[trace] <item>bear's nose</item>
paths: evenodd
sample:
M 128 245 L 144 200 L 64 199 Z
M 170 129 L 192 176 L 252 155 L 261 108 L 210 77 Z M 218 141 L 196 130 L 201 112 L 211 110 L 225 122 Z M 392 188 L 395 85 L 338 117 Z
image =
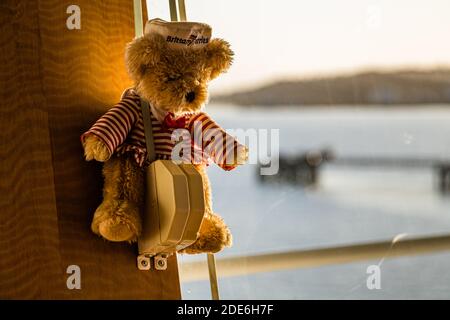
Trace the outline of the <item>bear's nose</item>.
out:
M 191 91 L 192 92 L 188 92 L 185 97 L 188 102 L 191 103 L 193 100 L 194 102 L 195 96 L 195 92 Z

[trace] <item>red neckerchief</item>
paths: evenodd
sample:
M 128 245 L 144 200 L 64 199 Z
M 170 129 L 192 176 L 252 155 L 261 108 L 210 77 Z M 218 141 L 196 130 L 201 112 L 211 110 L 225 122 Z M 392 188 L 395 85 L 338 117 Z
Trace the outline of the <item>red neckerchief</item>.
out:
M 163 121 L 163 127 L 167 129 L 170 128 L 176 129 L 177 128 L 185 128 L 186 124 L 186 118 L 185 116 L 181 116 L 175 119 L 174 116 L 175 115 L 171 112 L 169 112 L 165 117 Z

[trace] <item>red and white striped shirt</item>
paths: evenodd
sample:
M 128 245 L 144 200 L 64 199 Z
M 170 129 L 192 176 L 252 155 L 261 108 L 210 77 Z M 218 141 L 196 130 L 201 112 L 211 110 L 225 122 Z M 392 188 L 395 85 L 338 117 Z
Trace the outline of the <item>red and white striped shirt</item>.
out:
M 106 113 L 86 132 L 81 137 L 82 142 L 88 134 L 94 134 L 106 144 L 111 154 L 115 153 L 119 155 L 131 152 L 134 156 L 139 166 L 143 166 L 146 162 L 147 155 L 143 121 L 139 96 L 134 89 L 129 89 L 124 92 L 121 100 Z M 186 154 L 182 155 L 183 160 L 189 159 L 189 162 L 207 164 L 212 161 L 224 169 L 229 170 L 235 167 L 232 163 L 233 156 L 237 154 L 239 148 L 243 147 L 236 139 L 228 134 L 204 112 L 185 115 L 185 125 L 182 136 L 189 133 L 190 141 L 190 157 L 186 159 Z M 177 135 L 173 135 L 175 129 L 166 127 L 150 111 L 152 124 L 156 159 L 172 159 L 172 151 L 176 143 L 174 137 L 178 139 Z

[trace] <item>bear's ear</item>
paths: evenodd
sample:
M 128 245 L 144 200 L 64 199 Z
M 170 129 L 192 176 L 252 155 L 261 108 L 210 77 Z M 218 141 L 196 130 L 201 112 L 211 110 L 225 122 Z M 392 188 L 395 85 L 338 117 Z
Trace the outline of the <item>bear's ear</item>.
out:
M 211 80 L 215 78 L 222 73 L 228 70 L 232 63 L 234 54 L 230 47 L 229 43 L 222 39 L 213 39 L 203 48 L 205 56 L 205 67 L 211 70 L 210 78 Z
M 125 61 L 128 72 L 131 78 L 135 81 L 139 81 L 148 69 L 157 64 L 160 60 L 163 51 L 165 47 L 165 41 L 160 35 L 146 35 L 135 39 L 127 45 L 125 52 Z

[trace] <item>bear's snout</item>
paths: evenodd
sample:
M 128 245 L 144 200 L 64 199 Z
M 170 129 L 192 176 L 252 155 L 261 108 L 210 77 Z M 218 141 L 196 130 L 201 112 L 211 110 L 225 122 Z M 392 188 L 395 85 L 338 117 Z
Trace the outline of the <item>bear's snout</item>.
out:
M 190 103 L 194 101 L 195 97 L 195 92 L 193 91 L 189 92 L 185 95 L 185 97 L 186 101 Z

